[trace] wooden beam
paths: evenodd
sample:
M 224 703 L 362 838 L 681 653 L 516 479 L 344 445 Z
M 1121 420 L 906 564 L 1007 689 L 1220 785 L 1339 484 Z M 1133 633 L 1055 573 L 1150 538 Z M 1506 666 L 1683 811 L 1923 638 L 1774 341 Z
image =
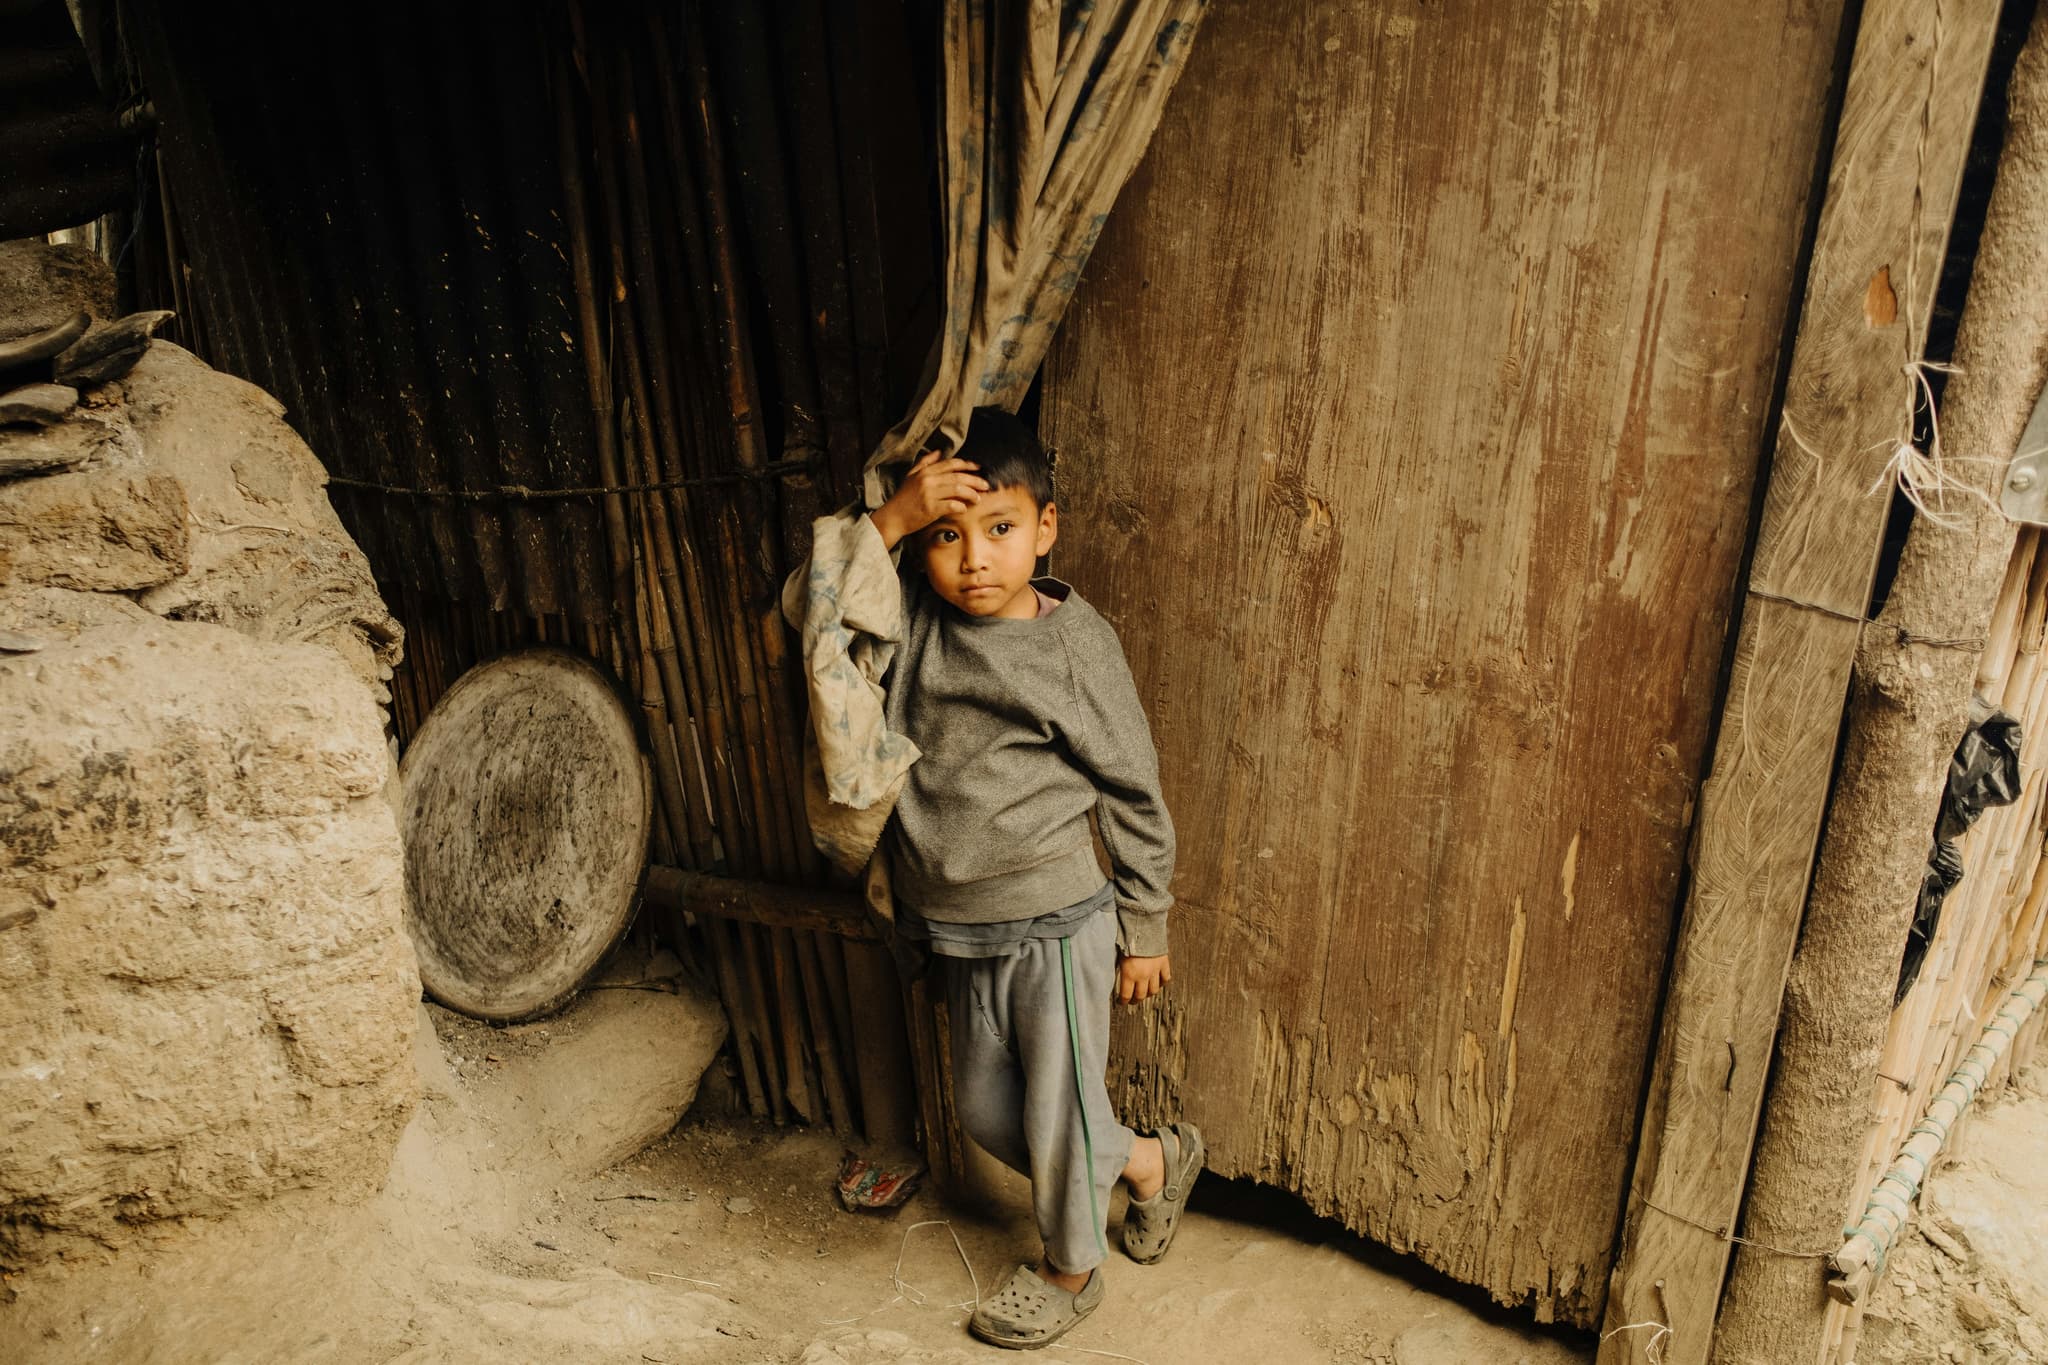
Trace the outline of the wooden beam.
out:
M 1814 1246 L 1831 1253 L 1845 1212 L 1865 1194 L 1858 1187 L 1901 960 L 1926 870 L 1925 842 L 1941 810 L 1944 783 L 2008 577 L 2016 616 L 2031 564 L 2013 564 L 2014 526 L 1998 506 L 2008 466 L 2048 380 L 2048 10 L 2036 10 L 2005 95 L 2009 117 L 1952 355 L 1956 371 L 1941 397 L 1941 422 L 1950 454 L 1939 515 L 1914 517 L 1882 608 L 1858 648 L 1839 771 L 1789 978 L 1765 1117 L 1759 1131 L 1743 1220 L 1745 1240 L 1735 1254 L 1715 1328 L 1716 1365 L 1762 1365 L 1824 1358 L 1830 1317 L 1817 1295 L 1825 1268 L 1777 1248 Z M 1950 913 L 1966 912 L 1982 886 L 1963 896 Z
M 1692 867 L 1598 1362 L 1705 1362 L 1745 1181 L 1790 958 L 1807 890 L 1840 721 L 1889 505 L 1880 477 L 1908 413 L 1907 362 L 1918 359 L 1999 9 L 1997 0 L 1876 0 L 1862 9 L 1723 716 L 1695 830 Z
M 653 863 L 648 869 L 643 893 L 646 902 L 661 908 L 780 928 L 825 931 L 850 939 L 877 942 L 881 939 L 863 912 L 857 893 L 738 880 Z

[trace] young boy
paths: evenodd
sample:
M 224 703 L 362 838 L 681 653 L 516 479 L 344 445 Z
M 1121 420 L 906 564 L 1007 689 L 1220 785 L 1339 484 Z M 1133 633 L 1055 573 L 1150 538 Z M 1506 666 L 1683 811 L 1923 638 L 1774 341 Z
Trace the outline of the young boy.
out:
M 1029 1178 L 1044 1254 L 979 1306 L 970 1330 L 992 1344 L 1030 1349 L 1055 1341 L 1102 1300 L 1108 1196 L 1120 1178 L 1132 1195 L 1121 1238 L 1127 1254 L 1146 1264 L 1165 1255 L 1204 1154 L 1199 1130 L 1185 1122 L 1143 1137 L 1116 1121 L 1105 1088 L 1110 998 L 1147 1000 L 1170 980 L 1166 923 L 1175 846 L 1146 719 L 1113 628 L 1065 583 L 1032 575 L 1058 535 L 1049 464 L 1035 436 L 1011 414 L 987 407 L 973 412 L 964 448 L 952 459 L 929 452 L 869 520 L 875 534 L 856 553 L 884 554 L 902 544 L 906 569 L 899 649 L 887 682 L 887 723 L 919 747 L 883 838 L 903 934 L 928 943 L 949 1002 L 956 1104 L 964 1130 L 993 1155 Z M 1093 850 L 1092 810 L 1112 867 L 1106 882 Z

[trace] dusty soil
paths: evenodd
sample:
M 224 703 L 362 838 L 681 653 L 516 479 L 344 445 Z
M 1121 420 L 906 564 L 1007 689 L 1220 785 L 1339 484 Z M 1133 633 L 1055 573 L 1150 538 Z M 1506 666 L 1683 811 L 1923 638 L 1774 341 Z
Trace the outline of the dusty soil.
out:
M 1865 1365 L 1912 1365 L 1948 1361 L 2002 1365 L 2048 1361 L 2048 1063 L 2037 1063 L 2011 1087 L 1986 1096 L 1955 1136 L 1954 1157 L 1931 1176 L 1916 1221 L 1896 1248 L 1864 1320 L 1856 1357 Z
M 517 1068 L 546 1048 L 560 1024 L 489 1030 L 432 1010 L 439 1038 L 419 1050 L 426 1100 L 403 1142 L 384 1192 L 354 1208 L 314 1195 L 289 1196 L 227 1220 L 164 1226 L 115 1258 L 47 1267 L 0 1286 L 0 1359 L 44 1362 L 353 1361 L 798 1362 L 823 1365 L 1003 1359 L 964 1335 L 974 1282 L 986 1290 L 1034 1248 L 1020 1184 L 951 1203 L 926 1190 L 895 1214 L 844 1214 L 830 1196 L 841 1147 L 829 1135 L 695 1116 L 641 1154 L 588 1179 L 533 1164 L 518 1135 L 495 1131 L 481 1098 L 504 1068 Z M 1591 1359 L 1590 1339 L 1550 1333 L 1409 1278 L 1407 1265 L 1305 1215 L 1276 1216 L 1273 1197 L 1222 1182 L 1205 1182 L 1170 1260 L 1149 1268 L 1112 1258 L 1106 1305 L 1041 1361 L 1315 1361 L 1449 1365 L 1478 1361 L 1554 1365 Z

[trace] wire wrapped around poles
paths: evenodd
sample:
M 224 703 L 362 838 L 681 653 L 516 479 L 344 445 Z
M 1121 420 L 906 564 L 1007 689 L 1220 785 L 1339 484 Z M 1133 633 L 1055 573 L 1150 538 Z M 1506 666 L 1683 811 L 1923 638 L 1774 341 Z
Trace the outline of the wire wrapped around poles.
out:
M 1873 1190 L 1861 1219 L 1846 1231 L 1844 1245 L 1829 1258 L 1829 1294 L 1843 1302 L 1859 1302 L 1882 1267 L 1933 1162 L 1947 1142 L 1953 1126 L 1967 1110 L 2018 1031 L 2048 993 L 2048 957 L 2034 962 L 2032 973 L 2011 992 L 1933 1100 Z

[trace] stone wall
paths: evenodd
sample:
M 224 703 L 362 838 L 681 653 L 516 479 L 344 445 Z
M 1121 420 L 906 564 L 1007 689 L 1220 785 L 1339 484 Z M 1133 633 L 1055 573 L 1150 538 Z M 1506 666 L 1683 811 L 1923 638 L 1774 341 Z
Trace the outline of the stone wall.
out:
M 0 1267 L 16 1267 L 87 1242 L 111 1244 L 148 1219 L 221 1212 L 290 1187 L 366 1192 L 379 1182 L 417 1096 L 411 1049 L 419 985 L 403 921 L 402 849 L 386 790 L 396 778 L 381 704 L 402 636 L 323 493 L 325 473 L 266 394 L 161 341 L 150 342 L 124 377 L 82 389 L 79 405 L 52 425 L 0 427 Z M 0 346 L 82 309 L 104 318 L 112 289 L 100 263 L 78 250 L 14 242 L 0 247 Z

